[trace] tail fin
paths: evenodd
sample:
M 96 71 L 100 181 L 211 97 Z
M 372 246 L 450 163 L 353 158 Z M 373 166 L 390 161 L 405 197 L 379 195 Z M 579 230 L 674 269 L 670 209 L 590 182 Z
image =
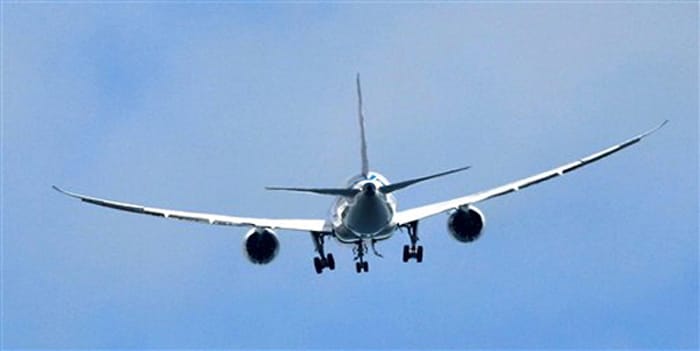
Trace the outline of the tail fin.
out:
M 365 130 L 365 123 L 364 119 L 362 97 L 360 79 L 360 74 L 357 72 L 356 79 L 356 83 L 358 99 L 358 119 L 360 127 L 361 145 L 361 149 L 362 173 L 363 177 L 368 178 L 369 170 L 369 163 L 367 155 L 367 148 Z M 324 195 L 331 195 L 348 197 L 352 197 L 358 193 L 359 189 L 335 188 L 309 188 L 287 187 L 266 187 L 267 190 L 276 190 L 313 193 Z
M 360 127 L 361 139 L 361 148 L 362 170 L 362 175 L 367 177 L 369 172 L 369 163 L 367 153 L 367 148 L 365 130 L 365 123 L 363 111 L 362 97 L 361 90 L 360 79 L 360 75 L 358 72 L 356 76 L 356 80 L 358 99 L 358 115 Z
M 407 187 L 417 183 L 436 178 L 469 169 L 471 167 L 470 166 L 463 167 L 450 170 L 427 176 L 412 179 L 396 183 L 394 183 L 378 188 L 382 193 L 387 194 Z

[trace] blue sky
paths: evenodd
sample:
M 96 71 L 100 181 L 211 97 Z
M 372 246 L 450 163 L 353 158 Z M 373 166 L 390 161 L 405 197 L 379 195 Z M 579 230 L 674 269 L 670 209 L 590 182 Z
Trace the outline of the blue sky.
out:
M 2 166 L 3 346 L 11 348 L 638 348 L 697 348 L 698 340 L 698 3 L 636 4 L 308 4 L 3 3 L 3 107 Z M 336 255 L 337 271 L 317 276 L 312 268 L 313 246 L 306 233 L 280 232 L 281 252 L 267 267 L 249 264 L 241 252 L 244 229 L 216 227 L 138 216 L 85 205 L 53 192 L 52 183 L 87 194 L 156 206 L 248 216 L 323 218 L 329 208 L 330 198 L 263 191 L 265 185 L 336 186 L 360 170 L 354 72 L 362 73 L 371 167 L 395 181 L 468 164 L 471 170 L 399 192 L 399 207 L 405 208 L 489 188 L 575 159 L 671 119 L 667 127 L 635 147 L 562 178 L 479 205 L 488 220 L 482 239 L 467 246 L 449 238 L 443 215 L 421 222 L 424 263 L 401 263 L 401 246 L 409 241 L 403 232 L 378 247 L 386 258 L 370 257 L 370 274 L 356 275 L 350 249 L 331 242 L 326 247 Z

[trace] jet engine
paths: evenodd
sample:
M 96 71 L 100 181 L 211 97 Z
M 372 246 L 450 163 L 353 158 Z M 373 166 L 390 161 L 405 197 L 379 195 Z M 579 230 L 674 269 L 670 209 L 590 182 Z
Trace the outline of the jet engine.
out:
M 252 228 L 246 235 L 242 246 L 247 257 L 252 263 L 259 264 L 266 264 L 272 261 L 276 256 L 279 250 L 279 241 L 274 231 L 264 228 Z
M 471 242 L 479 238 L 485 225 L 485 217 L 478 208 L 471 206 L 467 206 L 459 209 L 450 215 L 447 224 L 450 234 L 457 240 L 464 243 Z

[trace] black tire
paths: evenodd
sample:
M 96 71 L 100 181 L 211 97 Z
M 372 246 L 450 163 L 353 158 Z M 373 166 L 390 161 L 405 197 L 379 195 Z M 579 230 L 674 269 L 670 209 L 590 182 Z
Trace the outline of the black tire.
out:
M 356 272 L 359 273 L 361 272 L 361 267 L 362 269 L 360 262 L 356 262 Z
M 322 262 L 321 264 L 321 260 L 319 257 L 315 257 L 314 260 L 314 264 L 315 270 L 317 274 L 321 274 L 323 269 Z
M 404 263 L 409 261 L 409 247 L 408 245 L 404 245 L 403 248 L 403 258 L 402 258 Z
M 417 248 L 416 259 L 418 263 L 421 263 L 423 259 L 423 248 L 422 246 L 418 246 Z
M 327 263 L 327 267 L 331 270 L 334 270 L 335 268 L 335 263 L 333 255 L 329 253 L 326 258 Z
M 365 272 L 368 272 L 369 267 L 368 266 L 368 262 L 366 261 L 362 263 L 362 266 L 364 267 L 362 267 Z

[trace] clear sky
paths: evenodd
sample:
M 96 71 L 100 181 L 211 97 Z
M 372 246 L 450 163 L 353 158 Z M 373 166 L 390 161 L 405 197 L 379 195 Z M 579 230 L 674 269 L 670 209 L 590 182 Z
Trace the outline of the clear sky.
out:
M 516 348 L 697 348 L 698 336 L 698 3 L 595 4 L 481 3 L 382 4 L 126 3 L 6 3 L 2 4 L 3 346 L 13 348 Z M 445 215 L 423 221 L 419 229 L 426 256 L 422 264 L 401 262 L 401 247 L 409 241 L 403 232 L 377 247 L 385 258 L 370 256 L 370 273 L 356 275 L 350 249 L 331 241 L 326 248 L 336 256 L 337 270 L 319 276 L 313 271 L 313 245 L 307 233 L 280 232 L 281 249 L 278 258 L 266 267 L 248 264 L 240 245 L 246 229 L 208 226 L 134 215 L 83 204 L 50 190 L 53 183 L 86 194 L 153 206 L 247 216 L 324 218 L 331 198 L 264 191 L 265 185 L 338 186 L 360 170 L 354 73 L 362 73 L 371 168 L 395 181 L 465 165 L 473 169 L 398 192 L 399 206 L 405 208 L 482 190 L 556 166 L 623 140 L 669 119 L 668 126 L 636 146 L 564 177 L 479 205 L 487 219 L 487 229 L 479 241 L 464 246 L 448 236 Z

